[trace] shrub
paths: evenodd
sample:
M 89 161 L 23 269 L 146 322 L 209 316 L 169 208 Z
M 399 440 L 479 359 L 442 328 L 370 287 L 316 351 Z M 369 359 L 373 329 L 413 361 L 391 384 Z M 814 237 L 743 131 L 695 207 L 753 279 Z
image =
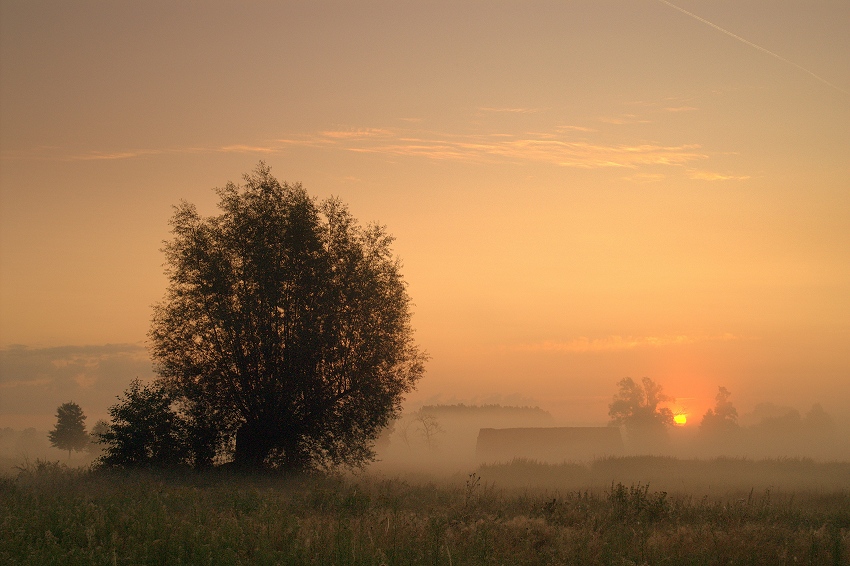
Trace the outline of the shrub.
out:
M 99 436 L 105 447 L 104 453 L 98 460 L 103 467 L 130 467 L 171 466 L 190 462 L 190 454 L 186 440 L 186 422 L 173 408 L 172 398 L 160 382 L 143 386 L 137 378 L 132 381 L 130 387 L 116 405 L 110 407 L 109 412 L 112 418 L 107 430 Z

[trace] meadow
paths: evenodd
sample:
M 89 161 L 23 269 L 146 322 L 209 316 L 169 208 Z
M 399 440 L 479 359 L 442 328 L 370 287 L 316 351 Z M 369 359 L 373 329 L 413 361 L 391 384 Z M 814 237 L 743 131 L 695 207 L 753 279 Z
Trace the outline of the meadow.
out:
M 753 461 L 739 459 L 703 461 L 632 457 L 600 460 L 587 465 L 547 465 L 522 460 L 451 477 L 384 476 L 372 473 L 341 476 L 286 477 L 274 474 L 237 474 L 233 472 L 147 471 L 111 472 L 70 468 L 40 460 L 0 479 L 0 564 L 358 564 L 369 565 L 426 564 L 847 564 L 850 559 L 850 464 L 791 460 Z M 655 484 L 680 482 L 679 474 L 703 469 L 716 487 L 709 495 L 695 485 L 668 491 Z M 803 476 L 810 481 L 793 486 Z

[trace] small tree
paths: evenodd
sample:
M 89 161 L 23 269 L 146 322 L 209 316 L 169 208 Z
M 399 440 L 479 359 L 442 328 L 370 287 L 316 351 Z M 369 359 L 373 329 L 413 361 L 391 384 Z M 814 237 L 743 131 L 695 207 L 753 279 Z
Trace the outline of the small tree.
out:
M 631 378 L 624 378 L 618 383 L 619 391 L 614 397 L 612 402 L 609 406 L 610 425 L 625 426 L 631 440 L 655 442 L 666 437 L 666 427 L 674 424 L 674 416 L 672 411 L 665 407 L 657 407 L 661 403 L 672 400 L 669 396 L 663 394 L 661 385 L 657 384 L 648 377 L 643 377 L 640 384 L 636 382 Z
M 833 420 L 826 412 L 823 408 L 820 403 L 815 403 L 803 419 L 803 426 L 811 432 L 820 433 L 830 433 L 834 432 L 835 424 Z
M 101 435 L 109 431 L 109 426 L 107 422 L 101 419 L 99 419 L 92 428 L 89 434 L 89 441 L 86 447 L 86 451 L 92 456 L 99 456 L 103 450 L 103 444 L 101 439 Z
M 418 427 L 418 431 L 421 435 L 428 450 L 434 450 L 437 445 L 437 436 L 445 432 L 434 415 L 425 412 L 420 409 L 416 414 L 414 419 Z
M 67 450 L 70 458 L 72 450 L 79 451 L 83 450 L 88 443 L 89 437 L 86 431 L 85 424 L 86 417 L 78 404 L 72 402 L 68 402 L 59 406 L 57 410 L 57 422 L 53 430 L 49 432 L 49 440 L 54 447 L 64 450 Z
M 99 460 L 102 465 L 108 467 L 136 467 L 177 465 L 187 461 L 189 455 L 186 447 L 185 434 L 186 423 L 172 407 L 173 403 L 172 398 L 160 382 L 144 386 L 135 378 L 116 405 L 109 408 L 109 413 L 112 418 L 107 431 L 100 434 L 100 439 L 104 446 L 104 453 Z
M 729 400 L 731 393 L 724 387 L 719 388 L 714 409 L 708 409 L 703 418 L 700 424 L 700 431 L 705 434 L 718 435 L 734 433 L 739 428 L 737 421 L 738 414 L 736 409 Z

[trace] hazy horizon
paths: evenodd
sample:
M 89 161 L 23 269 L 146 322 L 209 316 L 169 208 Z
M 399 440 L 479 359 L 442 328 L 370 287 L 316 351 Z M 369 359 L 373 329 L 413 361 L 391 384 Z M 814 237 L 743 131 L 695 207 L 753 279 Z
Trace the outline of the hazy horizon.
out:
M 161 249 L 173 207 L 185 198 L 206 215 L 217 213 L 214 188 L 238 181 L 263 159 L 279 180 L 301 184 L 318 199 L 337 195 L 360 221 L 387 225 L 414 305 L 413 328 L 430 361 L 407 407 L 438 403 L 539 405 L 563 425 L 603 425 L 619 379 L 649 376 L 675 399 L 670 408 L 690 414 L 686 427 L 697 425 L 722 385 L 742 416 L 766 401 L 804 413 L 817 402 L 843 427 L 850 422 L 850 66 L 850 4 L 838 2 L 661 0 L 549 2 L 205 3 L 36 3 L 1 0 L 0 22 L 0 427 L 50 429 L 58 404 L 75 400 L 94 424 L 134 378 L 154 377 L 145 345 L 152 305 L 162 299 L 166 286 Z

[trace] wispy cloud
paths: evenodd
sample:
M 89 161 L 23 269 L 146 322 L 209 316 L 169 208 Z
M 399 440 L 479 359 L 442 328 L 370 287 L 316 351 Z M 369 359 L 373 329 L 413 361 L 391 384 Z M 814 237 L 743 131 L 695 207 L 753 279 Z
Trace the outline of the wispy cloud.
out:
M 638 173 L 623 177 L 623 179 L 629 181 L 639 183 L 651 183 L 663 181 L 667 176 L 661 173 Z
M 255 145 L 235 144 L 233 145 L 223 146 L 218 149 L 218 152 L 225 153 L 273 153 L 277 151 L 275 147 Z
M 69 156 L 68 160 L 77 161 L 129 159 L 158 154 L 241 153 L 274 154 L 297 148 L 320 148 L 401 157 L 416 157 L 438 160 L 464 161 L 474 163 L 492 163 L 501 161 L 546 163 L 559 166 L 591 169 L 619 167 L 634 168 L 646 165 L 684 165 L 709 158 L 697 144 L 679 145 L 664 145 L 655 143 L 619 144 L 602 144 L 569 137 L 570 128 L 561 127 L 553 132 L 474 134 L 465 135 L 400 129 L 363 129 L 323 131 L 316 133 L 272 140 L 262 144 L 233 144 L 219 147 L 129 151 L 110 153 L 94 152 Z
M 707 158 L 696 145 L 669 146 L 654 144 L 629 144 L 608 145 L 565 139 L 561 136 L 522 135 L 478 136 L 436 136 L 399 137 L 384 142 L 351 144 L 343 148 L 352 151 L 400 156 L 415 156 L 444 160 L 458 160 L 483 163 L 504 160 L 517 162 L 530 161 L 547 163 L 560 166 L 584 168 L 628 167 L 651 164 L 656 165 L 683 164 Z
M 686 112 L 690 112 L 698 110 L 698 108 L 691 106 L 679 106 L 675 107 L 665 107 L 664 110 L 668 112 L 675 113 Z
M 336 130 L 322 131 L 320 135 L 327 138 L 339 140 L 359 140 L 377 138 L 384 138 L 393 137 L 394 134 L 392 130 L 375 128 L 359 128 L 357 129 Z
M 52 414 L 58 405 L 71 399 L 81 404 L 86 412 L 103 413 L 134 377 L 149 379 L 153 374 L 150 359 L 144 344 L 111 344 L 95 346 L 70 346 L 46 348 L 33 348 L 17 345 L 0 348 L 0 414 Z
M 555 132 L 561 133 L 574 131 L 581 132 L 589 133 L 596 132 L 596 129 L 587 127 L 571 125 L 563 125 L 555 128 Z
M 630 336 L 626 337 L 615 335 L 602 338 L 593 338 L 581 337 L 564 341 L 557 341 L 549 340 L 531 344 L 522 344 L 510 348 L 517 351 L 543 352 L 588 353 L 625 351 L 646 348 L 657 348 L 686 345 L 702 342 L 722 342 L 742 340 L 743 338 L 730 333 L 716 335 L 669 335 L 636 337 Z
M 491 163 L 501 161 L 546 163 L 559 166 L 583 168 L 602 168 L 617 167 L 634 168 L 645 165 L 681 165 L 709 158 L 697 145 L 664 145 L 652 143 L 628 144 L 601 144 L 571 137 L 571 131 L 592 132 L 589 128 L 560 126 L 550 132 L 529 132 L 522 134 L 499 133 L 481 134 L 453 134 L 421 130 L 373 128 L 325 131 L 275 140 L 260 146 L 231 146 L 208 151 L 255 151 L 259 153 L 279 152 L 294 148 L 321 148 L 398 157 L 417 157 L 438 160 L 464 161 L 474 163 Z
M 598 121 L 608 124 L 614 125 L 645 124 L 652 123 L 652 121 L 643 117 L 641 117 L 635 114 L 623 114 L 616 116 L 600 116 Z
M 60 157 L 53 153 L 42 158 L 75 161 L 119 160 L 161 155 L 236 153 L 267 155 L 288 152 L 300 149 L 311 149 L 381 155 L 393 158 L 415 158 L 484 164 L 503 163 L 540 163 L 555 166 L 588 169 L 622 168 L 633 169 L 654 166 L 683 166 L 694 172 L 695 179 L 720 180 L 697 171 L 695 164 L 710 158 L 698 144 L 665 144 L 652 141 L 633 141 L 625 139 L 620 143 L 603 142 L 593 135 L 596 130 L 586 126 L 562 124 L 543 131 L 512 132 L 508 131 L 453 133 L 419 128 L 414 125 L 406 127 L 383 127 L 337 128 L 286 136 L 259 142 L 235 143 L 220 146 L 125 150 L 112 152 L 94 151 Z M 644 182 L 661 179 L 659 170 L 636 175 L 633 180 Z M 644 122 L 637 115 L 627 114 L 619 118 L 610 118 L 609 123 Z M 502 109 L 498 111 L 531 111 L 531 109 Z
M 541 112 L 543 109 L 538 108 L 520 107 L 482 107 L 478 109 L 480 112 L 497 113 L 511 113 L 524 114 Z
M 119 160 L 135 158 L 151 155 L 156 155 L 168 152 L 164 150 L 147 149 L 145 150 L 124 151 L 116 152 L 104 152 L 96 151 L 72 156 L 68 160 L 75 161 L 88 161 L 111 160 Z
M 689 170 L 688 173 L 689 178 L 696 180 L 713 181 L 727 181 L 731 180 L 738 181 L 749 180 L 751 177 L 747 175 L 735 175 L 723 174 L 715 172 L 699 170 Z

